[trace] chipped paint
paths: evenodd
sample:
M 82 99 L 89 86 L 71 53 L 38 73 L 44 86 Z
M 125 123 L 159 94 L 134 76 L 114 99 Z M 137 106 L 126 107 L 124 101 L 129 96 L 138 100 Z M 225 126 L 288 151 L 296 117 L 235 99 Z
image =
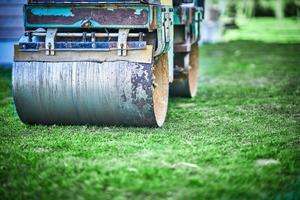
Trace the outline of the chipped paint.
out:
M 70 8 L 32 8 L 31 11 L 32 14 L 38 16 L 60 16 L 69 17 L 73 17 L 74 15 L 71 10 Z
M 141 15 L 141 14 L 143 10 L 144 9 L 141 9 L 137 8 L 134 13 L 136 15 Z
M 90 20 L 91 24 L 91 28 L 96 27 L 98 27 L 102 25 L 97 22 L 93 20 Z M 72 25 L 72 26 L 77 27 L 81 26 L 84 20 L 81 20 L 77 22 L 73 24 Z
M 36 7 L 31 5 L 29 6 L 25 6 L 25 27 L 32 28 L 36 27 L 40 27 L 75 28 L 80 28 L 82 24 L 81 23 L 83 19 L 89 19 L 93 21 L 92 28 L 103 28 L 101 27 L 110 28 L 121 27 L 144 28 L 148 27 L 152 16 L 149 7 L 142 6 L 132 7 L 118 7 L 114 8 L 110 7 L 71 7 L 62 7 L 64 8 L 56 7 L 42 7 L 40 6 Z

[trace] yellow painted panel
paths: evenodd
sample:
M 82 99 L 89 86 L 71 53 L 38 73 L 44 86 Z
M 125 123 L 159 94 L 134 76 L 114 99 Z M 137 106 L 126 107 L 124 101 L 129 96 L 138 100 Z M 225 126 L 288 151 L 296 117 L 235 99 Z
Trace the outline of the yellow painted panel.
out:
M 55 52 L 55 56 L 46 56 L 45 51 L 31 52 L 23 52 L 19 51 L 19 46 L 15 44 L 14 49 L 14 61 L 18 62 L 19 61 L 34 61 L 57 62 L 61 61 L 70 62 L 80 62 L 89 61 L 93 62 L 93 61 L 97 62 L 114 61 L 121 61 L 121 60 L 125 61 L 145 63 L 152 63 L 153 45 L 147 45 L 147 48 L 142 50 L 128 50 L 127 56 L 118 56 L 116 51 L 102 51 L 104 52 L 88 51 L 84 52 L 78 51 L 59 51 Z
M 170 0 L 161 0 L 161 5 L 172 6 L 172 2 L 174 1 Z

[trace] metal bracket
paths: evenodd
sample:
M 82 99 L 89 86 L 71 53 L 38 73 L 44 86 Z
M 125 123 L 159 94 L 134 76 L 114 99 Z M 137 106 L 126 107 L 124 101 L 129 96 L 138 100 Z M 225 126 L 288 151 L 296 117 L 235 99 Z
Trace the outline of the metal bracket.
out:
M 118 56 L 126 56 L 127 54 L 127 39 L 130 29 L 119 29 L 118 40 Z
M 172 21 L 171 17 L 170 19 L 170 15 L 167 11 L 165 14 L 164 12 L 164 24 L 166 41 L 167 42 L 171 41 L 170 40 L 170 28 Z
M 51 56 L 55 55 L 55 50 L 54 52 L 55 47 L 54 42 L 55 42 L 55 38 L 57 31 L 57 29 L 50 28 L 48 29 L 47 29 L 45 41 L 46 55 L 53 55 Z

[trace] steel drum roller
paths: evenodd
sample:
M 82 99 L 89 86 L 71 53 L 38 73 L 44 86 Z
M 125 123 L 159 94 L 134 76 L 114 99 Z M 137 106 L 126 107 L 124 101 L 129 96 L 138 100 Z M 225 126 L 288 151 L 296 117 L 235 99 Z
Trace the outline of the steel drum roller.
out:
M 199 60 L 199 52 L 198 50 L 199 48 L 197 44 L 193 44 L 191 48 L 191 51 L 189 56 L 190 63 L 189 61 L 190 69 L 185 73 L 180 74 L 180 76 L 175 77 L 173 82 L 170 85 L 170 95 L 172 96 L 187 97 L 193 97 L 196 95 L 197 91 L 198 80 Z
M 13 94 L 16 106 L 17 113 L 22 121 L 29 124 L 101 124 L 143 126 L 162 126 L 167 112 L 168 92 L 168 82 L 167 59 L 165 53 L 153 64 L 149 64 L 125 61 L 103 62 L 15 62 L 13 68 Z

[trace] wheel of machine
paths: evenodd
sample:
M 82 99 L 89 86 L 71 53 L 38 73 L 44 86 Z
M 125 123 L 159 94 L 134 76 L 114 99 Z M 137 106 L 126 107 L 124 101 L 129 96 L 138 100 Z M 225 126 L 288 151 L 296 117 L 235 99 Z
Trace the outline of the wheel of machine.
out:
M 162 126 L 166 116 L 168 101 L 168 76 L 167 55 L 163 54 L 152 64 L 124 61 L 102 62 L 15 62 L 13 68 L 13 94 L 17 112 L 22 121 L 29 124 L 99 124 L 141 126 Z
M 190 98 L 195 96 L 197 92 L 198 78 L 199 59 L 198 50 L 198 46 L 197 44 L 193 44 L 191 48 L 191 51 L 189 57 L 189 61 L 190 69 L 184 72 L 183 68 L 179 68 L 183 70 L 175 74 L 174 80 L 170 86 L 170 95 L 172 96 L 185 97 L 190 97 Z M 175 54 L 175 58 L 176 60 L 176 56 Z

